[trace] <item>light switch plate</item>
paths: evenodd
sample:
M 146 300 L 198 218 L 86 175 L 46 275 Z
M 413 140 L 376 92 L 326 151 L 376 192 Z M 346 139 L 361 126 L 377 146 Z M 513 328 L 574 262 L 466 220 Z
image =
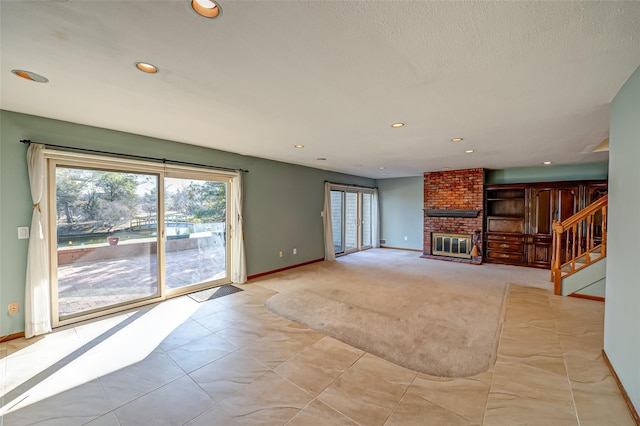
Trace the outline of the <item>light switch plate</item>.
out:
M 29 227 L 18 227 L 18 239 L 28 239 L 29 237 Z

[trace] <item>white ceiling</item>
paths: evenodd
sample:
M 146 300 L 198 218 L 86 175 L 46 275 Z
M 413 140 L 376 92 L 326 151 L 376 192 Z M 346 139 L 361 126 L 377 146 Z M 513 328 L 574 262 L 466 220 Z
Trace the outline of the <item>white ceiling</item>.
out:
M 1 109 L 123 131 L 330 170 L 377 178 L 409 176 L 448 167 L 455 169 L 476 167 L 497 168 L 540 165 L 546 159 L 558 164 L 604 161 L 609 153 L 590 151 L 608 136 L 608 104 L 640 63 L 640 2 L 603 2 L 261 1 L 220 0 L 223 16 L 210 21 L 193 13 L 187 1 L 4 1 L 0 2 L 1 36 Z M 47 84 L 33 83 L 10 74 L 13 68 L 41 73 L 51 81 Z M 157 75 L 147 75 L 133 68 L 136 61 L 147 61 L 161 68 Z M 407 126 L 395 130 L 389 125 L 400 120 Z M 451 143 L 453 137 L 464 137 L 464 142 Z

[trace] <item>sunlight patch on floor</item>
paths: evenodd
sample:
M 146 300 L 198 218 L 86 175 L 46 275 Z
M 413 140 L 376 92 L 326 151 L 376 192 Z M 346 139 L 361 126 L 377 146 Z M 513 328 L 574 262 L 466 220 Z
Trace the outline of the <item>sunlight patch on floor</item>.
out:
M 10 401 L 0 410 L 0 415 L 7 414 L 101 377 L 123 368 L 134 364 L 144 359 L 175 329 L 187 320 L 200 306 L 189 298 L 180 297 L 157 305 L 129 324 L 93 347 Z M 81 346 L 77 346 L 57 356 L 46 366 L 29 378 L 33 378 Z M 25 349 L 41 356 L 46 338 Z M 18 389 L 19 384 L 10 389 Z

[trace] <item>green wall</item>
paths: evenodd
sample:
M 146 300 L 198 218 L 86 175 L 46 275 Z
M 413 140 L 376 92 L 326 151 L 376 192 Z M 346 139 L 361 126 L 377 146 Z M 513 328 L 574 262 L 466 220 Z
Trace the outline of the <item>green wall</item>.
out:
M 385 246 L 390 247 L 423 250 L 423 208 L 424 176 L 408 177 L 378 180 L 380 220 L 380 238 L 386 240 Z M 406 235 L 407 241 L 403 240 Z
M 324 249 L 321 212 L 323 205 L 324 180 L 373 187 L 376 182 L 371 179 L 336 173 L 225 152 L 169 141 L 5 111 L 0 112 L 0 336 L 24 331 L 24 286 L 28 240 L 17 240 L 17 226 L 31 226 L 31 202 L 26 161 L 26 146 L 18 142 L 23 138 L 39 142 L 154 157 L 234 168 L 247 169 L 251 172 L 244 176 L 244 209 L 245 239 L 248 275 L 252 275 L 324 257 Z M 10 302 L 20 302 L 21 314 L 9 316 L 6 308 Z M 278 257 L 279 250 L 284 250 L 284 258 Z M 293 247 L 297 248 L 297 256 L 292 254 Z
M 640 89 L 640 66 L 624 85 L 612 101 L 610 112 L 610 158 L 608 223 L 607 266 L 607 276 L 605 314 L 604 347 L 608 357 L 636 409 L 640 411 L 640 265 L 638 261 L 640 234 Z
M 608 162 L 597 163 L 577 164 L 528 167 L 509 168 L 497 170 L 487 170 L 485 179 L 487 184 L 500 184 L 519 183 L 540 182 L 597 179 L 607 179 L 608 175 Z

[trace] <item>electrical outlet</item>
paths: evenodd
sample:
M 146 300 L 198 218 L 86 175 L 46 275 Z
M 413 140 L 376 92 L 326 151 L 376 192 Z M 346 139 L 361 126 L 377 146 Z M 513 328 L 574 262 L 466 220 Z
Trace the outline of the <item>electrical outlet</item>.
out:
M 19 311 L 19 303 L 17 302 L 13 302 L 8 305 L 8 312 L 10 315 L 15 314 L 17 314 Z
M 293 248 L 293 255 L 297 255 L 297 248 Z
M 281 249 L 279 252 L 279 256 L 281 259 L 284 255 L 284 253 Z

